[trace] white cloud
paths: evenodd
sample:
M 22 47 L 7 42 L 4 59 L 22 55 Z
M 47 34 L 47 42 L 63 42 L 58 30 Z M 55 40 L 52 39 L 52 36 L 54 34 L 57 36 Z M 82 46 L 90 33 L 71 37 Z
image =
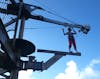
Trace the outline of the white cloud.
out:
M 72 60 L 67 63 L 66 64 L 66 68 L 64 72 L 58 74 L 55 78 L 56 79 L 100 79 L 100 67 L 99 69 L 97 68 L 96 68 L 98 64 L 99 67 L 100 63 L 100 60 L 94 59 L 92 61 L 83 68 L 81 70 L 78 68 L 77 63 Z M 25 71 L 20 71 L 19 74 L 19 78 L 17 79 L 37 79 L 35 78 L 34 77 L 32 73 L 34 72 L 32 70 L 29 70 Z
M 56 76 L 55 79 L 77 79 L 79 74 L 77 70 L 77 66 L 75 62 L 73 61 L 71 61 L 67 63 L 67 68 L 66 68 L 64 73 L 61 73 Z
M 80 71 L 77 66 L 76 62 L 75 62 L 72 60 L 67 63 L 67 67 L 63 73 L 59 73 L 55 78 L 56 79 L 100 79 L 100 75 L 99 77 L 100 73 L 100 70 L 93 69 L 95 68 L 97 64 L 100 65 L 100 60 L 93 59 L 84 69 L 83 67 L 81 71 Z
M 90 66 L 93 66 L 97 64 L 100 64 L 100 60 L 94 59 L 93 59 L 90 64 Z
M 31 70 L 29 70 L 25 71 L 23 70 L 19 72 L 19 78 L 17 79 L 35 79 L 32 75 L 33 71 Z

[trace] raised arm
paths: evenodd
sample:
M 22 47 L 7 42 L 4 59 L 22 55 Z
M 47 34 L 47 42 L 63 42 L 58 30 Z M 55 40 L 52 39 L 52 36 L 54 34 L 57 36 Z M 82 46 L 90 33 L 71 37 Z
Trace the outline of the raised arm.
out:
M 65 35 L 69 34 L 67 32 L 65 33 L 63 28 L 62 27 L 62 31 L 64 35 Z
M 72 27 L 73 33 L 73 34 L 77 34 L 77 33 Z

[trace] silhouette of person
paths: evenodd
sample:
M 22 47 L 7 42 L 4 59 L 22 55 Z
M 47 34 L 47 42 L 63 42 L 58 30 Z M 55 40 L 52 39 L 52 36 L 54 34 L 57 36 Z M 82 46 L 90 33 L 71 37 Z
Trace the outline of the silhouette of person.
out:
M 76 46 L 76 44 L 74 36 L 76 33 L 75 29 L 74 31 L 73 29 L 73 33 L 71 28 L 68 28 L 68 32 L 65 33 L 63 28 L 62 30 L 64 35 L 68 35 L 69 47 L 69 52 L 71 52 L 71 48 L 73 44 L 73 46 L 75 51 L 78 52 Z

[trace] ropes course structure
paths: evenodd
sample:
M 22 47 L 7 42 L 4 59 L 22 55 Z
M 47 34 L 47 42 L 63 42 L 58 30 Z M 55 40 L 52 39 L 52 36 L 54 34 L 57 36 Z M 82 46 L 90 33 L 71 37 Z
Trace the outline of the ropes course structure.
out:
M 89 34 L 88 33 L 90 30 L 90 26 L 86 26 L 84 25 L 78 24 L 59 15 L 54 12 L 49 11 L 39 6 L 35 5 L 31 5 L 23 2 L 23 0 L 19 0 L 19 2 L 17 2 L 14 0 L 2 0 L 0 3 L 1 4 L 5 5 L 5 8 L 4 6 L 0 6 L 0 13 L 4 15 L 1 15 L 5 17 L 5 19 L 9 20 L 7 23 L 1 16 L 0 19 L 0 37 L 1 35 L 0 42 L 1 47 L 0 52 L 0 75 L 4 77 L 4 79 L 18 79 L 18 72 L 21 70 L 33 69 L 35 71 L 41 71 L 46 70 L 50 67 L 60 59 L 64 56 L 68 55 L 81 56 L 81 53 L 79 52 L 73 53 L 75 52 L 67 52 L 54 50 L 40 49 L 36 49 L 36 48 L 35 44 L 34 44 L 28 40 L 25 40 L 23 37 L 24 32 L 25 28 L 25 21 L 29 19 L 33 19 L 39 21 L 50 23 L 58 25 L 62 27 L 72 28 L 76 28 L 78 29 L 85 34 Z M 45 17 L 41 15 L 32 14 L 33 10 L 34 11 L 37 10 L 42 10 L 47 12 L 51 14 L 59 17 L 65 19 L 65 20 L 70 22 L 70 23 L 52 19 Z M 35 52 L 41 53 L 45 53 L 54 54 L 54 56 L 53 56 L 45 62 L 37 62 L 37 59 L 36 61 L 35 56 L 28 56 L 33 53 Z M 12 40 L 7 32 L 12 31 L 14 32 Z M 24 61 L 19 58 L 22 57 L 26 57 L 30 59 L 28 61 Z M 9 29 L 7 30 L 8 26 L 9 27 L 12 26 L 13 28 L 14 29 Z M 9 75 L 5 75 L 6 72 L 8 72 L 11 74 Z M 9 15 L 14 16 L 13 18 L 11 17 L 7 18 Z M 38 28 L 32 28 L 35 29 L 40 29 Z M 11 25 L 14 24 L 15 24 L 15 26 Z M 28 29 L 27 27 L 26 29 Z M 18 38 L 17 36 L 18 34 Z

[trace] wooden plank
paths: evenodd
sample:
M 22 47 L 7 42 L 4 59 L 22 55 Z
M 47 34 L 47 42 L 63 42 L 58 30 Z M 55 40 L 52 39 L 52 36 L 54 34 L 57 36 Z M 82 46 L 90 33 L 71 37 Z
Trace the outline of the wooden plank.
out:
M 42 49 L 38 49 L 37 52 L 50 53 L 63 55 L 66 55 L 66 52 L 59 51 L 49 50 Z
M 81 56 L 81 53 L 77 52 L 76 53 L 70 52 L 59 51 L 51 50 L 39 49 L 37 49 L 37 52 L 48 53 L 61 55 L 72 55 Z

